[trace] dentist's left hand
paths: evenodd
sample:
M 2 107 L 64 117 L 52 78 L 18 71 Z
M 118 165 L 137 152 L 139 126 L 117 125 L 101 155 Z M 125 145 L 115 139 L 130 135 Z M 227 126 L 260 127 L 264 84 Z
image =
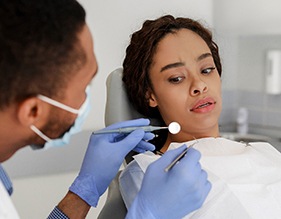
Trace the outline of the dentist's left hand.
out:
M 71 186 L 69 190 L 76 194 L 90 205 L 96 207 L 99 197 L 103 194 L 118 171 L 126 155 L 132 150 L 139 152 L 143 152 L 147 150 L 154 150 L 155 146 L 146 141 L 151 139 L 155 136 L 151 133 L 145 133 L 142 129 L 138 129 L 128 135 L 119 134 L 117 133 L 93 135 L 91 137 L 79 174 Z M 138 119 L 117 123 L 104 129 L 114 129 L 133 126 L 144 126 L 149 125 L 150 121 L 147 119 Z

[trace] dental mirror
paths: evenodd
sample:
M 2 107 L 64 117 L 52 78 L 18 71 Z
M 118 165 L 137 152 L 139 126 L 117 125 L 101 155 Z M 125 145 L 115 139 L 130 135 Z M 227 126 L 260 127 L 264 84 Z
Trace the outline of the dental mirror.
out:
M 169 124 L 168 129 L 170 133 L 174 134 L 178 134 L 180 132 L 181 128 L 179 124 L 180 123 L 174 122 L 173 122 Z

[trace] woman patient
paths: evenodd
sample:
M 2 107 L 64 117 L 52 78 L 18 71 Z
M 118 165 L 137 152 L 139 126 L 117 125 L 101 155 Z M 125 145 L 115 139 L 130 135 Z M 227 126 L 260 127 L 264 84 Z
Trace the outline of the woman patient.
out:
M 193 147 L 201 153 L 201 166 L 208 174 L 208 178 L 212 184 L 212 188 L 202 207 L 184 218 L 280 218 L 281 212 L 281 154 L 268 143 L 256 143 L 246 144 L 228 140 L 220 137 L 218 122 L 222 107 L 221 90 L 221 77 L 222 70 L 217 45 L 213 41 L 211 33 L 198 22 L 187 18 L 177 18 L 167 15 L 154 20 L 149 20 L 144 23 L 141 29 L 132 35 L 130 44 L 127 48 L 126 55 L 123 65 L 123 79 L 130 100 L 136 109 L 142 114 L 150 118 L 155 118 L 167 125 L 174 121 L 180 123 L 181 131 L 174 135 L 164 131 L 159 132 L 154 140 L 158 153 L 153 154 L 149 153 L 136 155 L 134 160 L 125 168 L 120 177 L 120 190 L 126 206 L 129 207 L 140 187 L 145 170 L 149 164 L 159 158 L 165 151 L 179 147 L 184 143 L 188 146 L 195 143 Z

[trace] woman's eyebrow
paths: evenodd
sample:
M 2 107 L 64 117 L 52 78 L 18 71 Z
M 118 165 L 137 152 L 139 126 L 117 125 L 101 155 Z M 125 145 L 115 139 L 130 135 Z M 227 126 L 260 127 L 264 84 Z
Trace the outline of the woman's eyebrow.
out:
M 160 72 L 162 72 L 169 69 L 183 66 L 186 64 L 183 62 L 175 62 L 177 63 L 172 63 L 165 66 L 161 68 Z
M 212 57 L 212 54 L 210 53 L 205 53 L 201 55 L 195 60 L 198 62 L 208 57 Z
M 160 72 L 162 72 L 169 69 L 174 68 L 181 67 L 185 65 L 185 63 L 183 62 L 174 62 L 176 63 L 172 63 L 165 66 L 161 68 Z M 195 60 L 198 62 L 208 57 L 212 57 L 212 54 L 210 53 L 205 53 L 201 55 Z

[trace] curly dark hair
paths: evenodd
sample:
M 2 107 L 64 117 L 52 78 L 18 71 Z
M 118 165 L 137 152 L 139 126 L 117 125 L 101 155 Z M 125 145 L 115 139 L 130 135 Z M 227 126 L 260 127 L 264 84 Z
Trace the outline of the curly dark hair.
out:
M 81 67 L 86 61 L 84 52 L 78 39 L 78 35 L 82 30 L 85 25 L 85 11 L 77 1 L 73 0 L 9 0 L 5 1 L 0 1 L 0 111 L 14 103 L 19 103 L 29 97 L 34 96 L 40 93 L 49 97 L 58 96 L 62 96 L 61 89 L 66 87 L 67 82 Z
M 128 97 L 130 101 L 139 113 L 150 118 L 155 118 L 161 121 L 162 118 L 157 108 L 150 107 L 146 94 L 149 89 L 153 90 L 149 75 L 149 71 L 152 63 L 155 52 L 159 43 L 167 34 L 174 33 L 181 29 L 187 29 L 192 31 L 199 35 L 206 43 L 210 49 L 217 69 L 220 76 L 222 71 L 221 63 L 217 44 L 213 41 L 211 32 L 200 24 L 199 22 L 189 18 L 181 18 L 183 17 L 175 18 L 170 15 L 166 15 L 154 20 L 149 20 L 145 21 L 141 29 L 132 34 L 131 41 L 126 50 L 126 55 L 123 64 L 123 81 L 127 91 Z

